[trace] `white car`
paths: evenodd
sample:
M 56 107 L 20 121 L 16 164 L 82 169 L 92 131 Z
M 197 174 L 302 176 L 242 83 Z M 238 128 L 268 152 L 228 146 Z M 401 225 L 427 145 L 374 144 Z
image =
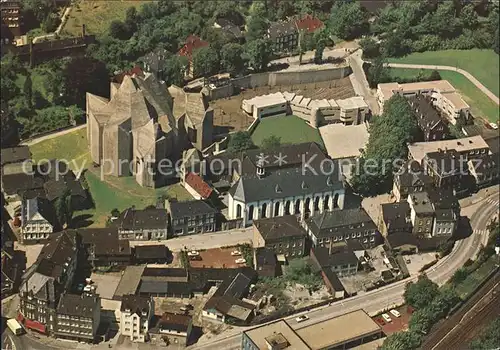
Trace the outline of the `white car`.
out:
M 235 262 L 235 263 L 239 264 L 243 264 L 246 263 L 246 259 L 242 258 L 238 258 L 240 259 L 236 259 Z
M 298 317 L 297 316 L 296 321 L 299 323 L 307 320 L 310 318 L 306 315 L 302 315 Z
M 382 317 L 387 323 L 392 322 L 392 320 L 388 314 L 384 313 L 383 312 Z
M 240 256 L 241 254 L 242 253 L 238 250 L 234 250 L 236 251 L 232 251 L 231 254 L 233 256 Z
M 399 313 L 397 310 L 393 309 L 389 311 L 391 312 L 390 313 L 397 318 L 401 317 L 400 311 Z
M 190 251 L 186 254 L 190 257 L 199 256 L 199 252 L 194 250 L 192 251 Z

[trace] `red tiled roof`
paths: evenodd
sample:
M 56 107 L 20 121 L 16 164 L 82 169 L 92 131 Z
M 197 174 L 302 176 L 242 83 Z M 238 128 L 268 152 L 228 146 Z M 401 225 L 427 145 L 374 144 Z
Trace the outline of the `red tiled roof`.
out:
M 310 15 L 306 15 L 306 16 L 296 21 L 297 28 L 300 30 L 304 30 L 309 33 L 313 33 L 314 32 L 318 29 L 323 27 L 323 22 L 319 19 Z
M 131 69 L 127 71 L 125 71 L 117 75 L 112 78 L 113 82 L 115 82 L 121 84 L 123 80 L 124 77 L 128 75 L 129 76 L 133 76 L 134 74 L 139 76 L 143 76 L 144 74 L 142 70 L 139 66 L 136 66 Z
M 185 182 L 190 186 L 204 199 L 209 198 L 213 191 L 213 189 L 198 175 L 192 172 L 190 172 L 186 177 Z
M 179 55 L 184 56 L 191 58 L 194 51 L 194 50 L 199 49 L 199 48 L 208 46 L 210 44 L 207 42 L 202 40 L 202 39 L 195 35 L 189 35 L 186 40 L 185 44 L 179 51 Z

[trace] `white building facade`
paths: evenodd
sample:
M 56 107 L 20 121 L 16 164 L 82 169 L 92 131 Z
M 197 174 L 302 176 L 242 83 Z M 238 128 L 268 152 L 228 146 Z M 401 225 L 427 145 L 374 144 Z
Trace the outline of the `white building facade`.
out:
M 150 326 L 150 322 L 154 313 L 154 302 L 152 298 L 145 298 L 133 295 L 124 296 L 122 302 L 120 320 L 120 326 L 121 334 L 130 338 L 131 342 L 145 342 L 149 339 L 148 333 Z

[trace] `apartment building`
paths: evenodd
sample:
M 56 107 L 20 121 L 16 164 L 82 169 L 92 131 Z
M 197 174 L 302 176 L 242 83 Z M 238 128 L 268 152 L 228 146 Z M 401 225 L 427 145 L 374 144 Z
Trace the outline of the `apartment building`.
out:
M 295 21 L 292 20 L 288 21 L 283 21 L 271 23 L 270 28 L 269 26 L 267 36 L 273 44 L 274 52 L 288 52 L 292 51 L 296 49 L 298 45 L 299 33 L 296 26 Z
M 205 201 L 197 200 L 181 202 L 178 202 L 174 200 L 168 200 L 166 206 L 170 216 L 170 222 L 172 234 L 174 236 L 186 235 L 199 233 L 212 232 L 216 231 L 216 219 L 217 211 Z
M 122 298 L 120 328 L 122 335 L 129 337 L 132 342 L 146 342 L 149 338 L 148 332 L 150 327 L 151 320 L 154 315 L 154 302 L 153 298 L 149 298 L 133 295 L 124 295 Z
M 424 137 L 425 142 L 426 141 L 444 140 L 449 135 L 449 131 L 448 127 L 432 104 L 431 100 L 423 95 L 418 95 L 407 99 L 414 112 L 419 127 Z
M 410 206 L 410 215 L 412 223 L 413 229 L 413 233 L 418 236 L 425 238 L 430 238 L 432 235 L 435 210 L 426 192 L 420 192 L 408 196 L 408 202 Z
M 122 212 L 118 218 L 113 223 L 118 229 L 118 234 L 120 239 L 137 240 L 163 240 L 167 239 L 168 233 L 168 215 L 165 209 L 148 208 L 140 210 L 134 208 L 130 208 Z
M 21 209 L 22 217 L 21 215 L 22 227 L 21 225 L 22 240 L 23 244 L 36 243 L 48 239 L 50 234 L 51 234 L 56 230 L 58 225 L 56 216 L 55 209 L 49 201 L 44 198 L 38 197 L 28 199 L 23 199 Z

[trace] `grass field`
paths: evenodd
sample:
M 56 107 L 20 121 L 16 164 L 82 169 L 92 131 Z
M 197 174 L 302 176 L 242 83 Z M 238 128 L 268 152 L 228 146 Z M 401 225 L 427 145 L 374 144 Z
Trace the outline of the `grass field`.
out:
M 303 120 L 301 118 L 291 115 L 293 116 L 275 117 L 268 117 L 261 120 L 259 124 L 252 133 L 252 139 L 255 145 L 260 146 L 265 138 L 273 135 L 281 138 L 281 143 L 285 143 L 296 144 L 306 142 L 315 142 L 320 145 L 324 145 L 322 139 L 318 130 L 311 127 Z
M 401 58 L 391 58 L 388 62 L 417 64 L 440 65 L 458 67 L 465 70 L 471 74 L 489 89 L 497 96 L 499 95 L 499 56 L 492 50 L 471 49 L 473 50 L 455 50 L 431 51 L 419 53 L 414 53 Z
M 459 296 L 463 299 L 469 295 L 486 277 L 491 272 L 496 268 L 497 256 L 493 255 L 487 260 L 476 270 L 468 275 L 466 279 L 462 282 L 456 286 L 456 290 Z
M 62 31 L 72 35 L 81 35 L 82 24 L 85 24 L 87 33 L 99 35 L 107 31 L 110 23 L 114 20 L 124 20 L 127 9 L 132 6 L 139 8 L 143 3 L 150 2 L 148 1 L 86 1 L 80 0 L 73 8 L 67 22 Z
M 481 117 L 487 119 L 492 122 L 497 122 L 499 119 L 499 107 L 487 96 L 481 91 L 465 77 L 459 73 L 451 71 L 439 71 L 442 78 L 449 81 L 459 92 L 464 100 L 471 106 L 471 110 L 474 117 Z M 419 71 L 418 69 L 391 68 L 390 71 L 392 76 L 396 77 L 407 78 L 413 77 L 417 75 Z
M 86 168 L 91 165 L 89 152 L 86 135 L 87 131 L 85 128 L 79 130 L 40 142 L 31 146 L 30 145 L 33 161 L 39 161 L 45 159 L 56 159 L 65 160 L 71 164 L 71 161 L 75 159 L 79 168 L 85 161 L 84 167 Z

